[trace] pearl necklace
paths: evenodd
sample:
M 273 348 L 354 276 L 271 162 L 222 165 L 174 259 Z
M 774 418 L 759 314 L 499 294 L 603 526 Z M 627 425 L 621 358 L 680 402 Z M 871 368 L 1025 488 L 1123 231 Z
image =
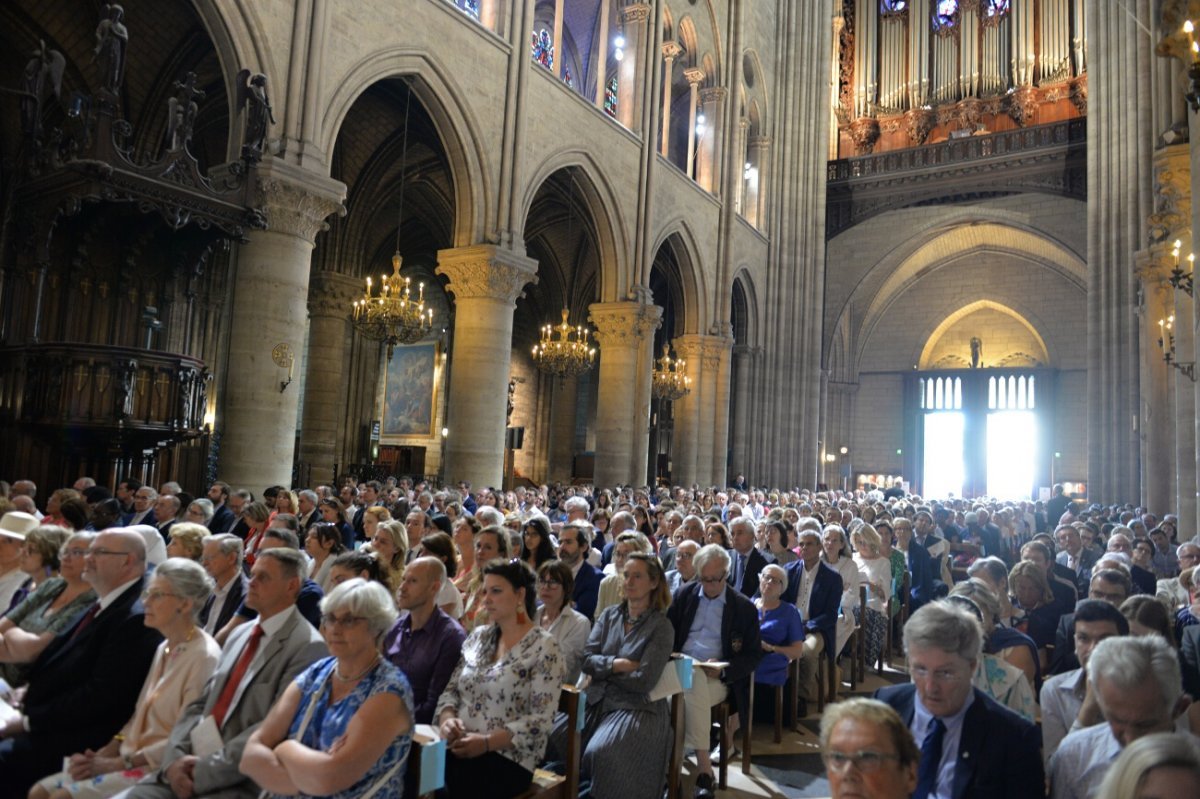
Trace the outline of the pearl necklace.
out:
M 377 665 L 380 659 L 378 651 L 375 656 L 365 669 L 355 676 L 351 677 L 346 677 L 341 674 L 339 666 L 335 666 L 334 675 L 337 680 L 348 683 L 357 681 L 363 677 Z

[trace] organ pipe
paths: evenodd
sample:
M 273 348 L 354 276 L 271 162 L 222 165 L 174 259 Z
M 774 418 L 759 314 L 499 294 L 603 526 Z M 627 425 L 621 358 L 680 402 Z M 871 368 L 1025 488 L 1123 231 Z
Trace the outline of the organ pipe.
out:
M 930 0 L 913 0 L 909 8 L 908 41 L 910 58 L 908 58 L 909 70 L 908 84 L 911 107 L 920 108 L 929 104 L 929 88 L 930 84 L 929 69 Z
M 980 97 L 979 54 L 978 50 L 979 32 L 978 5 L 965 3 L 960 6 L 960 59 L 959 80 L 961 96 L 968 97 Z

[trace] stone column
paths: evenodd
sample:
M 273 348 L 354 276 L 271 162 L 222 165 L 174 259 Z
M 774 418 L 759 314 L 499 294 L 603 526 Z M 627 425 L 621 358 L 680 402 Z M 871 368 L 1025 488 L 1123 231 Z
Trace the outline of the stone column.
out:
M 595 89 L 594 104 L 596 108 L 604 111 L 605 93 L 607 82 L 607 64 L 610 47 L 608 26 L 611 15 L 610 0 L 601 0 L 598 15 L 598 33 L 595 44 L 592 48 L 595 54 L 595 63 L 593 69 L 595 77 Z
M 345 185 L 271 158 L 255 169 L 259 204 L 266 212 L 269 229 L 247 233 L 247 243 L 238 247 L 228 358 L 237 378 L 228 381 L 218 425 L 223 433 L 219 476 L 224 482 L 259 493 L 269 485 L 291 485 L 300 392 L 296 383 L 281 391 L 281 383 L 289 378 L 289 369 L 273 363 L 273 351 L 285 358 L 290 351 L 294 370 L 302 348 L 312 253 L 316 236 L 331 213 L 344 211 Z
M 701 337 L 701 353 L 700 374 L 704 389 L 701 394 L 700 424 L 697 451 L 696 481 L 704 487 L 714 484 L 714 466 L 717 455 L 716 440 L 722 405 L 718 400 L 722 393 L 725 397 L 726 403 L 723 408 L 727 411 L 727 373 L 723 387 L 720 372 L 724 338 L 708 335 Z
M 713 337 L 706 351 L 706 358 L 713 358 L 717 360 L 715 375 L 714 405 L 715 409 L 712 467 L 709 483 L 721 487 L 726 487 L 729 452 L 730 404 L 730 383 L 733 365 L 733 340 L 731 330 L 725 336 Z
M 1139 416 L 1141 460 L 1143 466 L 1142 505 L 1159 514 L 1175 509 L 1176 495 L 1175 448 L 1174 439 L 1175 417 L 1171 370 L 1164 361 L 1163 350 L 1157 339 L 1168 336 L 1159 323 L 1173 313 L 1173 291 L 1167 280 L 1171 265 L 1171 257 L 1167 248 L 1161 246 L 1138 252 L 1135 267 L 1141 286 L 1142 305 L 1138 310 L 1141 324 L 1140 371 L 1139 380 L 1141 412 Z
M 572 476 L 575 435 L 575 424 L 579 381 L 577 377 L 569 377 L 562 381 L 551 377 L 550 424 L 547 480 L 568 482 Z
M 1181 371 L 1173 370 L 1175 396 L 1176 502 L 1175 509 L 1179 517 L 1179 530 L 1195 530 L 1197 503 L 1196 490 L 1196 383 Z M 1182 291 L 1172 291 L 1174 304 L 1175 326 L 1175 360 L 1181 366 L 1196 363 L 1194 300 Z M 1185 247 L 1190 245 L 1185 239 Z
M 310 321 L 308 346 L 305 366 L 304 397 L 299 460 L 309 466 L 309 482 L 313 484 L 331 483 L 335 478 L 334 465 L 338 460 L 340 424 L 346 409 L 347 370 L 352 332 L 351 311 L 352 303 L 362 295 L 365 287 L 359 280 L 348 275 L 330 271 L 319 271 L 312 276 L 309 290 L 308 307 Z
M 555 0 L 553 31 L 553 45 L 555 49 L 555 56 L 553 70 L 555 76 L 562 80 L 564 74 L 565 50 L 562 39 L 564 20 L 564 0 Z
M 649 361 L 649 350 L 653 343 L 653 333 L 661 320 L 661 307 L 635 302 L 595 303 L 588 308 L 600 349 L 599 386 L 596 419 L 595 470 L 594 481 L 595 485 L 644 484 L 646 477 L 648 453 L 649 407 L 648 379 L 652 367 Z
M 745 174 L 745 166 L 749 159 L 747 149 L 749 122 L 747 118 L 743 117 L 738 119 L 738 121 L 734 134 L 734 149 L 738 156 L 735 160 L 734 168 L 738 179 L 734 183 L 734 205 L 738 212 L 744 218 L 751 219 L 747 209 L 747 182 Z
M 662 50 L 664 62 L 663 87 L 662 122 L 660 153 L 665 158 L 669 158 L 669 151 L 674 61 L 684 50 L 677 42 L 668 41 L 663 43 Z
M 731 349 L 732 365 L 732 380 L 729 392 L 733 405 L 732 424 L 733 470 L 749 474 L 749 447 L 751 431 L 751 411 L 752 395 L 750 384 L 753 362 L 761 353 L 761 349 L 745 345 L 736 345 Z
M 684 70 L 684 76 L 689 85 L 689 122 L 686 167 L 686 173 L 689 178 L 695 179 L 697 127 L 698 118 L 699 85 L 705 78 L 705 72 L 698 68 L 689 68 Z
M 747 212 L 753 214 L 753 224 L 761 231 L 766 232 L 767 209 L 768 203 L 767 183 L 770 172 L 770 156 L 771 138 L 767 136 L 755 136 L 750 138 L 749 145 L 750 155 L 748 159 L 756 169 L 756 185 L 752 186 L 752 198 L 747 197 Z
M 697 174 L 697 181 L 706 190 L 715 195 L 719 194 L 720 165 L 723 153 L 722 137 L 724 104 L 728 91 L 723 87 L 710 87 L 700 91 L 700 98 L 706 119 L 705 131 L 698 141 Z
M 689 394 L 673 402 L 674 420 L 674 434 L 672 440 L 672 480 L 679 485 L 689 485 L 700 481 L 702 473 L 708 472 L 708 464 L 701 453 L 705 451 L 701 440 L 705 423 L 703 410 L 705 404 L 704 395 L 709 389 L 704 371 L 704 336 L 690 334 L 676 338 L 674 342 L 674 357 L 686 361 L 686 372 L 691 378 L 691 389 Z
M 501 0 L 480 0 L 479 5 L 479 20 L 483 26 L 502 36 L 503 32 L 500 16 Z
M 640 127 L 642 112 L 642 87 L 646 71 L 646 39 L 651 8 L 645 3 L 633 3 L 620 10 L 625 42 L 624 55 L 619 67 L 618 88 L 618 120 L 628 129 L 636 132 Z
M 448 291 L 454 295 L 454 325 L 448 405 L 444 476 L 448 483 L 466 479 L 476 486 L 500 486 L 503 473 L 507 388 L 511 363 L 513 313 L 516 299 L 525 285 L 537 281 L 537 261 L 495 245 L 476 245 L 438 251 L 437 274 L 449 277 Z

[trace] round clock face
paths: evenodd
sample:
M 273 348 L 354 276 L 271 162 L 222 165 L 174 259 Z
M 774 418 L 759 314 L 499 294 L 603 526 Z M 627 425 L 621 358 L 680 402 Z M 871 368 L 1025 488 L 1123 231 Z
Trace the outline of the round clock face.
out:
M 292 349 L 289 343 L 279 343 L 273 349 L 271 355 L 273 361 L 277 366 L 284 367 L 288 366 L 292 358 Z

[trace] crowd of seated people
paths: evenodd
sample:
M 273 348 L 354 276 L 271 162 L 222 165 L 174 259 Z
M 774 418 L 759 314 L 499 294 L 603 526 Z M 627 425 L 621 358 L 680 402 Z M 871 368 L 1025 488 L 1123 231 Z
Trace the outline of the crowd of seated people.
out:
M 155 490 L 129 478 L 110 490 L 84 478 L 41 503 L 30 480 L 0 488 L 0 667 L 7 691 L 0 721 L 0 797 L 156 797 L 291 795 L 354 797 L 401 795 L 415 724 L 431 724 L 447 743 L 445 791 L 449 797 L 517 797 L 531 787 L 537 767 L 562 760 L 565 717 L 555 715 L 563 683 L 586 682 L 578 771 L 588 796 L 660 798 L 674 735 L 694 758 L 695 796 L 715 795 L 714 762 L 735 756 L 734 730 L 773 713 L 765 690 L 795 681 L 801 702 L 783 709 L 787 722 L 816 702 L 821 659 L 839 683 L 857 636 L 869 662 L 882 656 L 890 625 L 912 683 L 879 692 L 878 700 L 833 703 L 822 722 L 822 751 L 834 796 L 874 784 L 875 796 L 1006 796 L 1092 797 L 1164 766 L 1145 757 L 1140 740 L 1183 740 L 1182 764 L 1200 724 L 1200 588 L 1200 539 L 1137 507 L 1051 502 L 935 501 L 900 493 L 554 487 L 472 491 L 465 485 L 442 489 L 405 479 L 253 492 L 216 481 L 198 497 L 169 482 Z M 670 666 L 672 652 L 694 660 L 691 686 L 682 691 L 683 727 L 673 732 L 666 699 L 648 697 Z M 732 714 L 720 740 L 711 736 L 715 707 L 724 702 Z

